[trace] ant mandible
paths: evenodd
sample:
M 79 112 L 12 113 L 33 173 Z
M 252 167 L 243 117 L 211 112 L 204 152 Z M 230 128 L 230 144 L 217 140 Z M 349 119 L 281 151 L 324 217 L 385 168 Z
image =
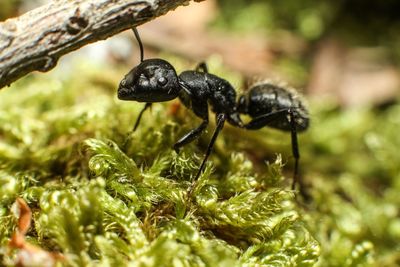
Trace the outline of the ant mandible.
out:
M 208 107 L 210 103 L 212 111 L 216 114 L 216 128 L 212 136 L 203 160 L 194 181 L 196 181 L 202 172 L 216 140 L 226 121 L 234 126 L 249 130 L 256 130 L 266 126 L 285 131 L 291 131 L 292 151 L 295 161 L 292 190 L 298 182 L 300 186 L 300 192 L 304 195 L 304 189 L 299 178 L 299 160 L 300 156 L 298 146 L 297 133 L 306 130 L 309 125 L 309 118 L 308 111 L 295 93 L 270 83 L 260 83 L 253 86 L 236 100 L 236 92 L 229 82 L 215 75 L 209 73 L 205 63 L 200 63 L 194 71 L 190 70 L 177 74 L 173 66 L 165 60 L 157 58 L 144 60 L 144 54 L 143 45 L 136 28 L 132 28 L 140 48 L 141 62 L 128 73 L 119 84 L 118 93 L 118 98 L 122 100 L 145 102 L 145 106 L 141 111 L 134 126 L 133 131 L 137 129 L 143 114 L 154 102 L 162 102 L 172 100 L 178 97 L 183 104 L 202 120 L 200 125 L 183 136 L 172 146 L 177 153 L 181 147 L 197 139 L 205 130 L 209 121 Z M 240 114 L 246 114 L 252 118 L 250 122 L 244 123 L 241 119 Z

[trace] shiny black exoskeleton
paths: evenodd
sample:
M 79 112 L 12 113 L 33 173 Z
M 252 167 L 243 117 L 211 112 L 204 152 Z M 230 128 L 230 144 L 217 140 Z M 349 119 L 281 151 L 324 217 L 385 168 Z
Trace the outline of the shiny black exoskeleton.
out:
M 143 60 L 143 47 L 137 30 L 132 28 L 139 43 L 141 52 L 141 63 L 130 71 L 121 82 L 118 89 L 118 98 L 122 100 L 130 100 L 147 103 L 139 115 L 135 124 L 133 131 L 137 128 L 144 111 L 154 102 L 162 102 L 171 100 L 178 97 L 185 106 L 193 111 L 202 121 L 200 125 L 183 136 L 174 144 L 174 149 L 178 152 L 181 147 L 193 141 L 201 135 L 207 127 L 209 120 L 208 108 L 210 104 L 212 110 L 216 115 L 216 128 L 207 149 L 205 156 L 196 176 L 196 181 L 201 173 L 210 154 L 216 139 L 226 121 L 232 125 L 243 129 L 254 130 L 267 126 L 282 130 L 291 132 L 293 154 L 295 158 L 295 164 L 293 189 L 297 181 L 299 154 L 297 140 L 297 132 L 307 130 L 309 119 L 307 110 L 295 94 L 283 88 L 267 83 L 261 83 L 254 86 L 237 99 L 236 92 L 229 82 L 208 72 L 206 64 L 202 63 L 193 71 L 185 71 L 178 75 L 172 65 L 163 59 L 151 59 Z M 247 114 L 252 118 L 250 122 L 244 123 L 241 119 L 240 114 Z
M 267 125 L 269 127 L 285 131 L 290 131 L 295 130 L 298 132 L 302 132 L 308 128 L 309 124 L 308 112 L 296 93 L 270 83 L 260 83 L 252 86 L 250 90 L 244 95 L 240 96 L 237 107 L 239 112 L 243 114 L 247 114 L 253 118 L 258 118 L 246 125 L 246 129 L 259 129 L 266 126 L 265 122 L 262 118 L 268 117 L 270 120 Z M 293 126 L 290 117 L 291 115 L 293 118 Z

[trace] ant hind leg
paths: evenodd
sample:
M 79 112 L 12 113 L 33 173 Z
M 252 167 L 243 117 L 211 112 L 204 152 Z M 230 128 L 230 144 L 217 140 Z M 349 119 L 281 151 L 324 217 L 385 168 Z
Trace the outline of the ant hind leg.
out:
M 311 196 L 308 193 L 302 180 L 300 176 L 299 169 L 299 165 L 300 155 L 298 146 L 297 131 L 293 112 L 290 108 L 288 112 L 289 114 L 290 125 L 291 131 L 291 135 L 292 153 L 295 161 L 294 164 L 294 169 L 292 186 L 292 190 L 296 190 L 295 189 L 297 183 L 299 187 L 299 191 L 302 196 L 304 200 L 308 201 L 311 200 Z
M 296 126 L 293 114 L 294 113 L 290 110 L 288 111 L 289 115 L 290 125 L 291 130 L 291 134 L 292 154 L 293 154 L 295 161 L 294 172 L 293 176 L 292 189 L 293 191 L 295 188 L 297 183 L 299 183 L 299 164 L 300 155 L 298 147 L 298 142 L 297 135 Z

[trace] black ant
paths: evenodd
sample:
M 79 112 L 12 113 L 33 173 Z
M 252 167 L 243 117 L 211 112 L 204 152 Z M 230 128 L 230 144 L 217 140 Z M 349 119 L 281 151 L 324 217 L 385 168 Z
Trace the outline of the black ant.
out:
M 292 189 L 295 189 L 296 182 L 300 184 L 300 192 L 304 193 L 301 182 L 298 178 L 299 172 L 298 162 L 300 157 L 297 138 L 297 133 L 306 130 L 309 125 L 309 118 L 307 110 L 296 94 L 284 88 L 268 83 L 257 84 L 249 89 L 245 94 L 240 96 L 237 101 L 236 92 L 229 82 L 215 75 L 209 73 L 205 63 L 200 63 L 195 70 L 184 71 L 179 76 L 172 65 L 163 59 L 143 59 L 144 52 L 141 40 L 136 28 L 132 28 L 140 47 L 141 63 L 129 72 L 120 83 L 118 90 L 118 98 L 122 100 L 138 101 L 146 103 L 139 115 L 134 126 L 133 131 L 137 129 L 143 113 L 155 102 L 169 101 L 178 97 L 183 104 L 194 112 L 202 121 L 200 125 L 183 136 L 172 147 L 178 152 L 181 147 L 197 139 L 205 130 L 209 121 L 209 114 L 208 109 L 210 104 L 212 110 L 216 115 L 216 128 L 213 134 L 200 167 L 195 177 L 195 182 L 202 172 L 216 140 L 226 121 L 232 125 L 243 129 L 254 130 L 267 126 L 281 130 L 291 132 L 292 152 L 295 159 L 294 174 Z M 247 114 L 253 119 L 246 124 L 240 119 L 240 114 Z

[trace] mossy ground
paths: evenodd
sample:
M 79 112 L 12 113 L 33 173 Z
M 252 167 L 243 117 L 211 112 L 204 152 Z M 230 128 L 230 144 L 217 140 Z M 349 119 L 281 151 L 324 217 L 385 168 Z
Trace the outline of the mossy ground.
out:
M 301 168 L 313 200 L 307 204 L 290 189 L 291 175 L 290 139 L 288 134 L 266 129 L 247 132 L 227 126 L 217 141 L 213 154 L 191 197 L 187 199 L 186 192 L 202 158 L 211 130 L 198 141 L 186 146 L 178 156 L 171 148 L 177 138 L 200 122 L 192 113 L 174 102 L 153 105 L 152 111 L 146 114 L 138 130 L 124 143 L 142 104 L 116 100 L 116 88 L 119 80 L 126 71 L 80 63 L 62 80 L 54 75 L 29 76 L 0 91 L 0 262 L 11 265 L 16 251 L 10 252 L 7 247 L 17 220 L 9 209 L 18 196 L 26 200 L 33 212 L 33 224 L 27 235 L 27 241 L 46 250 L 61 252 L 66 259 L 58 265 L 73 266 L 358 266 L 397 266 L 400 262 L 399 248 L 400 229 L 399 208 L 400 202 L 400 157 L 397 149 L 400 145 L 400 106 L 396 105 L 378 113 L 370 109 L 340 111 L 334 104 L 311 103 L 312 128 L 300 138 Z M 211 64 L 211 72 L 220 72 L 219 67 Z

